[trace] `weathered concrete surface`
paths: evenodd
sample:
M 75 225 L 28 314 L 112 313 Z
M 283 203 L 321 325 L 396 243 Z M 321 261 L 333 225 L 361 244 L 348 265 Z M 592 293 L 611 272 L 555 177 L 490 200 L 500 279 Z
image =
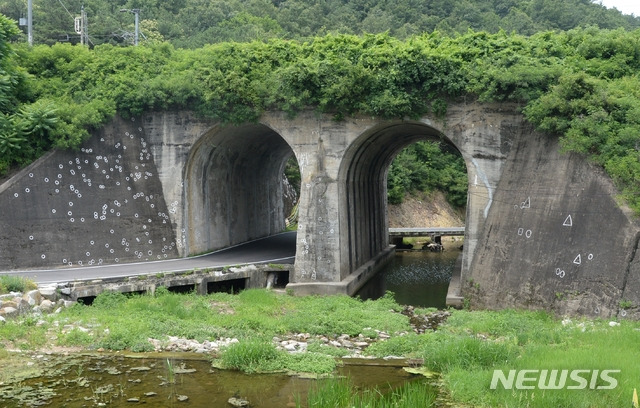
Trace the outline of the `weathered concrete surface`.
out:
M 113 278 L 97 280 L 82 280 L 71 282 L 61 282 L 56 285 L 56 293 L 61 299 L 76 301 L 80 299 L 94 297 L 105 291 L 125 293 L 154 293 L 157 288 L 163 287 L 171 290 L 180 289 L 184 292 L 193 291 L 201 295 L 217 291 L 215 285 L 223 285 L 231 281 L 242 280 L 244 289 L 266 287 L 268 275 L 272 273 L 283 274 L 288 274 L 292 265 L 244 265 L 224 269 L 220 268 L 200 270 L 142 275 L 122 278 Z
M 177 256 L 177 243 L 169 217 L 155 163 L 144 138 L 144 133 L 138 121 L 116 119 L 108 126 L 100 130 L 78 151 L 55 151 L 42 158 L 0 186 L 0 270 L 77 265 L 91 265 L 139 260 L 155 260 Z
M 182 256 L 191 255 L 222 248 L 280 232 L 284 229 L 286 215 L 283 200 L 284 191 L 283 172 L 286 161 L 293 153 L 288 144 L 273 130 L 262 124 L 249 124 L 242 126 L 222 126 L 210 120 L 196 118 L 190 112 L 163 112 L 145 115 L 144 124 L 150 147 L 158 167 L 165 198 L 170 210 L 170 217 L 178 232 L 179 250 Z
M 500 181 L 495 188 L 494 201 L 484 226 L 478 235 L 483 238 L 477 249 L 468 274 L 462 278 L 463 293 L 470 298 L 472 306 L 493 308 L 522 307 L 551 309 L 561 314 L 577 314 L 607 317 L 631 315 L 638 319 L 638 305 L 640 301 L 638 261 L 636 255 L 639 228 L 637 223 L 624 208 L 620 208 L 615 201 L 616 192 L 609 178 L 578 155 L 561 154 L 555 138 L 530 131 L 515 139 Z M 622 299 L 632 301 L 635 307 L 629 310 L 620 308 Z

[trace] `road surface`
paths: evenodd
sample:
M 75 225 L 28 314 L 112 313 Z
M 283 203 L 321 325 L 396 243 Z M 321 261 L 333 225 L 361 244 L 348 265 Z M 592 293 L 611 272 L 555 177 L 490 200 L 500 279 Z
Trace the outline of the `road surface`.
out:
M 195 269 L 216 268 L 227 266 L 257 263 L 293 263 L 295 257 L 296 237 L 296 232 L 286 232 L 203 255 L 194 257 L 167 260 L 116 264 L 85 267 L 77 267 L 58 269 L 14 271 L 0 272 L 0 275 L 16 275 L 31 279 L 39 284 L 111 278 L 183 271 Z

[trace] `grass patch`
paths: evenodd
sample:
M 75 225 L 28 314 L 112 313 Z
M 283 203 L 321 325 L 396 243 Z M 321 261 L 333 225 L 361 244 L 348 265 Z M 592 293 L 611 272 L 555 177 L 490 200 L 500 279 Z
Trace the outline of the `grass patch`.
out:
M 58 345 L 63 346 L 68 346 L 89 347 L 94 343 L 94 339 L 92 335 L 87 332 L 81 330 L 76 327 L 67 333 L 61 333 L 58 337 Z
M 526 345 L 521 347 L 519 356 L 496 366 L 501 369 L 553 369 L 620 370 L 619 374 L 615 375 L 618 384 L 614 390 L 570 390 L 566 389 L 554 390 L 524 390 L 518 391 L 497 389 L 493 392 L 474 389 L 472 381 L 486 386 L 491 380 L 492 370 L 477 370 L 473 379 L 461 370 L 452 371 L 447 380 L 452 390 L 461 400 L 470 401 L 475 400 L 491 406 L 538 407 L 582 407 L 629 406 L 634 387 L 639 387 L 640 369 L 632 351 L 640 340 L 640 333 L 637 329 L 637 323 L 624 322 L 620 327 L 609 327 L 608 322 L 597 321 L 592 324 L 569 327 L 562 329 L 564 342 L 550 345 L 533 339 Z
M 223 351 L 220 361 L 223 368 L 239 370 L 248 373 L 261 373 L 283 371 L 289 371 L 299 373 L 328 374 L 333 372 L 336 367 L 336 363 L 333 357 L 323 354 L 311 352 L 294 354 L 290 354 L 285 351 L 279 350 L 268 340 L 248 340 L 233 344 Z
M 585 407 L 628 406 L 634 389 L 639 387 L 640 369 L 634 356 L 640 340 L 640 323 L 623 321 L 620 326 L 611 327 L 608 321 L 594 320 L 577 320 L 566 324 L 543 312 L 505 310 L 501 311 L 453 311 L 451 317 L 436 332 L 396 337 L 370 346 L 366 351 L 379 356 L 391 354 L 422 357 L 428 369 L 441 372 L 444 382 L 455 402 L 480 407 Z M 497 368 L 506 372 L 510 370 L 560 370 L 564 369 L 607 370 L 621 370 L 615 377 L 618 384 L 614 390 L 575 390 L 570 389 L 546 390 L 537 389 L 521 390 L 489 389 L 493 373 Z
M 409 382 L 398 388 L 387 390 L 376 388 L 360 391 L 347 379 L 329 379 L 322 382 L 320 386 L 310 391 L 307 400 L 307 404 L 303 405 L 298 401 L 296 406 L 300 408 L 304 407 L 325 408 L 345 407 L 356 408 L 411 408 L 422 407 L 426 408 L 434 406 L 436 396 L 434 392 L 427 384 L 419 382 Z
M 423 351 L 429 348 L 434 341 L 432 339 L 435 333 L 429 333 L 422 335 L 418 335 L 414 333 L 410 333 L 406 335 L 393 337 L 382 342 L 375 342 L 368 346 L 366 350 L 367 354 L 380 358 L 388 356 L 394 356 L 417 357 L 421 356 Z
M 284 352 L 284 367 L 289 371 L 297 373 L 326 374 L 333 373 L 337 365 L 335 358 L 327 354 L 308 351 L 304 353 L 291 354 Z
M 331 346 L 323 343 L 317 340 L 313 340 L 308 342 L 307 351 L 335 357 L 343 357 L 352 354 L 348 349 Z
M 10 275 L 0 275 L 0 294 L 5 294 L 11 292 L 26 292 L 37 288 L 37 284 L 33 281 L 29 279 L 23 277 Z
M 22 350 L 33 350 L 47 343 L 46 326 L 42 325 L 36 325 L 37 319 L 31 316 L 23 316 L 18 318 L 8 320 L 4 323 L 0 325 L 0 340 L 12 344 L 12 348 L 18 348 Z
M 276 363 L 280 356 L 278 350 L 271 344 L 264 341 L 254 340 L 231 344 L 221 355 L 221 362 L 224 368 L 239 370 L 248 373 L 276 371 L 279 367 Z
M 269 263 L 268 266 L 269 268 L 274 269 L 282 270 L 284 269 L 284 265 L 280 264 Z
M 407 317 L 393 311 L 397 312 L 402 309 L 393 299 L 393 295 L 388 293 L 384 297 L 374 301 L 364 301 L 354 298 L 340 295 L 323 297 L 311 296 L 299 298 L 297 311 L 291 314 L 287 320 L 288 329 L 293 332 L 307 332 L 313 334 L 336 335 L 347 334 L 353 337 L 372 328 L 391 333 L 406 331 L 410 329 Z

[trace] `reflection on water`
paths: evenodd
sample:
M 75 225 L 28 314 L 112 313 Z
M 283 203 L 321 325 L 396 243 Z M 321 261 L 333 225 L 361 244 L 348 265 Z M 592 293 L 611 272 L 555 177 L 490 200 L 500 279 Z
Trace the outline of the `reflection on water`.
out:
M 190 359 L 188 355 L 169 354 L 162 358 L 145 355 L 135 355 L 131 358 L 120 355 L 78 355 L 65 356 L 48 356 L 38 363 L 42 372 L 39 376 L 10 383 L 0 383 L 0 406 L 4 408 L 45 406 L 74 408 L 85 407 L 129 407 L 141 404 L 151 407 L 229 407 L 228 398 L 235 396 L 249 401 L 253 407 L 272 408 L 294 407 L 298 397 L 304 406 L 309 388 L 318 385 L 318 380 L 305 379 L 281 374 L 244 374 L 240 372 L 214 369 L 209 361 L 198 359 Z M 422 381 L 421 377 L 410 374 L 403 370 L 400 361 L 368 360 L 346 360 L 344 366 L 339 368 L 338 375 L 349 377 L 353 384 L 360 389 L 377 387 L 384 392 L 413 380 Z
M 459 249 L 452 247 L 445 251 L 436 253 L 428 251 L 398 251 L 393 259 L 384 269 L 362 287 L 358 294 L 363 299 L 375 299 L 381 297 L 387 291 L 394 292 L 396 301 L 401 304 L 425 307 L 433 307 L 441 309 L 446 307 L 446 298 L 448 287 L 454 268 L 459 267 L 458 260 L 462 253 Z

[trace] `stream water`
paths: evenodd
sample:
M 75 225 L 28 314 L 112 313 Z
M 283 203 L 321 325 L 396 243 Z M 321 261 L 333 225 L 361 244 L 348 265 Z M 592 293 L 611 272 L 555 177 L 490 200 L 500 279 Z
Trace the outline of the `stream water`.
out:
M 459 262 L 461 258 L 462 252 L 459 248 L 460 242 L 450 241 L 445 244 L 446 250 L 442 252 L 418 251 L 397 251 L 392 261 L 381 271 L 361 288 L 358 294 L 362 299 L 375 299 L 384 295 L 387 290 L 393 292 L 396 301 L 401 304 L 423 307 L 434 307 L 440 309 L 446 308 L 446 298 L 448 287 L 454 268 L 460 268 Z
M 0 405 L 4 408 L 45 406 L 74 408 L 87 407 L 129 407 L 141 404 L 151 407 L 229 407 L 228 399 L 235 396 L 248 401 L 251 407 L 274 408 L 295 407 L 297 397 L 303 405 L 310 387 L 316 386 L 319 381 L 280 374 L 256 374 L 248 375 L 240 372 L 214 369 L 209 361 L 202 359 L 194 359 L 193 355 L 179 355 L 174 353 L 162 356 L 138 354 L 129 356 L 121 354 L 80 354 L 69 356 L 42 356 L 37 363 L 42 374 L 13 384 L 0 385 Z M 345 360 L 338 374 L 349 377 L 353 384 L 361 389 L 377 387 L 383 391 L 396 387 L 407 381 L 424 381 L 424 377 L 409 374 L 402 369 L 400 360 Z

